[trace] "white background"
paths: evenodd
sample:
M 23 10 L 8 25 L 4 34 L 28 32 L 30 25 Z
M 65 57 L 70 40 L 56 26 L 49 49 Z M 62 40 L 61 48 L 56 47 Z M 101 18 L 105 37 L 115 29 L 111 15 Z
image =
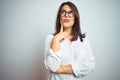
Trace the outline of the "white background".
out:
M 55 22 L 57 11 L 60 5 L 63 1 L 64 0 L 10 0 L 0 0 L 0 80 L 46 80 L 47 78 L 47 72 L 44 66 L 44 47 L 45 37 L 49 34 L 54 32 Z M 91 43 L 92 48 L 96 59 L 96 70 L 91 74 L 87 77 L 87 80 L 120 80 L 120 75 L 119 77 L 120 71 L 119 72 L 120 64 L 119 58 L 120 42 L 119 33 L 120 27 L 120 1 L 118 0 L 71 0 L 77 7 L 80 13 L 81 25 L 82 30 L 83 34 L 85 32 Z

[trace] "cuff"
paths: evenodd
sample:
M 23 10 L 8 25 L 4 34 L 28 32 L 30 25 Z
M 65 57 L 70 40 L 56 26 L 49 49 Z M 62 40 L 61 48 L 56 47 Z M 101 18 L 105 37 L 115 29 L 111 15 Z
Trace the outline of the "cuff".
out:
M 77 62 L 77 64 L 72 61 L 71 64 L 73 72 L 76 77 L 79 77 L 80 75 L 80 68 L 78 64 Z

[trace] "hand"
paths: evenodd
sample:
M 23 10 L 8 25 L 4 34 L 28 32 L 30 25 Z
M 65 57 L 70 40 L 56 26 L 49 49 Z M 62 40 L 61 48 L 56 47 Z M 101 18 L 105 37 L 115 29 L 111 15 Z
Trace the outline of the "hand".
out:
M 60 50 L 60 41 L 66 38 L 66 36 L 67 38 L 69 34 L 67 32 L 63 31 L 63 26 L 61 26 L 60 31 L 59 33 L 54 36 L 52 41 L 51 48 L 53 52 L 56 52 Z
M 54 36 L 54 38 L 60 41 L 66 38 L 66 36 L 67 38 L 69 34 L 63 30 L 63 26 L 61 26 L 60 31 L 59 33 Z

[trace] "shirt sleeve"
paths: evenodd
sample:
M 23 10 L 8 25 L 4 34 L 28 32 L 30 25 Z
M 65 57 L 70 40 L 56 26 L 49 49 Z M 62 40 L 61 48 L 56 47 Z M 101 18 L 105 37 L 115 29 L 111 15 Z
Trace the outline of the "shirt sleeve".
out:
M 81 60 L 80 57 L 75 58 L 77 59 L 72 59 L 71 63 L 74 74 L 76 77 L 85 76 L 89 74 L 90 73 L 95 70 L 95 58 L 91 49 L 90 42 L 87 40 L 85 40 L 84 43 L 84 49 L 80 49 L 80 53 L 87 54 L 85 60 Z
M 54 72 L 58 70 L 61 64 L 61 55 L 62 51 L 60 50 L 56 52 L 53 52 L 51 48 L 50 48 L 53 37 L 53 35 L 49 35 L 46 37 L 45 44 L 45 49 L 44 53 L 45 51 L 45 56 L 44 63 L 46 68 L 51 71 Z

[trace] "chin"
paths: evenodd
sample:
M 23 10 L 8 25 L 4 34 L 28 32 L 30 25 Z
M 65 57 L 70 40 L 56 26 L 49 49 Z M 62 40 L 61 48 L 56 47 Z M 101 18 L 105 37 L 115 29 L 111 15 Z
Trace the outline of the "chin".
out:
M 65 29 L 66 28 L 73 26 L 69 24 L 65 24 L 63 25 Z
M 63 24 L 64 27 L 70 27 L 72 25 L 68 24 Z

